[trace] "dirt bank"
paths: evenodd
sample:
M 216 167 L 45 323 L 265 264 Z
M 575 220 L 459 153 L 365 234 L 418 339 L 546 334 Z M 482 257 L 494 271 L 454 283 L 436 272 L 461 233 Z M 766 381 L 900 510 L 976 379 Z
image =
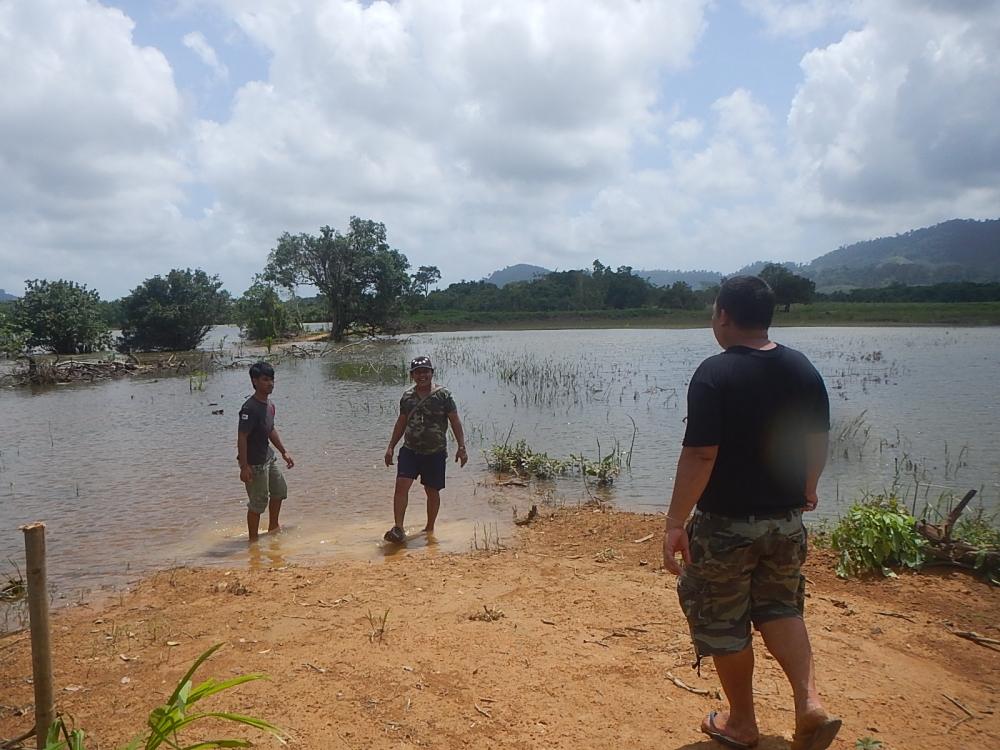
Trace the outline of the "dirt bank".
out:
M 171 570 L 154 576 L 120 599 L 59 611 L 53 619 L 58 706 L 99 741 L 88 748 L 115 748 L 140 729 L 146 713 L 167 694 L 192 660 L 212 643 L 226 643 L 199 675 L 223 678 L 245 671 L 265 671 L 271 678 L 216 697 L 211 705 L 266 717 L 289 731 L 292 745 L 307 748 L 651 748 L 685 750 L 718 748 L 696 730 L 702 716 L 722 702 L 686 691 L 669 680 L 668 672 L 692 687 L 716 690 L 718 682 L 709 664 L 699 677 L 691 668 L 691 649 L 670 576 L 660 571 L 660 517 L 581 509 L 561 511 L 527 526 L 500 554 L 435 555 L 431 549 L 378 562 L 342 561 L 319 568 L 289 566 L 251 570 Z M 807 612 L 816 651 L 822 692 L 846 724 L 833 748 L 845 750 L 867 735 L 882 741 L 886 750 L 1000 747 L 1000 653 L 955 636 L 953 628 L 1000 638 L 1000 591 L 962 573 L 950 571 L 866 582 L 842 582 L 833 575 L 830 554 L 814 551 L 806 571 L 811 583 Z M 26 633 L 0 638 L 0 737 L 15 736 L 31 726 L 30 656 Z M 791 730 L 790 693 L 774 661 L 761 655 L 756 680 L 763 750 L 786 749 Z M 380 642 L 371 623 L 388 610 L 387 629 Z M 495 621 L 472 620 L 485 606 L 504 615 Z M 257 747 L 279 747 L 275 739 L 259 735 Z

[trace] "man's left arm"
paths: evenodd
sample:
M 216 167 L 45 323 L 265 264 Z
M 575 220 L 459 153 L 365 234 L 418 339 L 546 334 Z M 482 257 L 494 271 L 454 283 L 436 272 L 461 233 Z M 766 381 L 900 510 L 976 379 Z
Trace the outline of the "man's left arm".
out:
M 465 442 L 464 430 L 457 410 L 452 410 L 447 415 L 448 419 L 458 444 L 455 460 L 463 467 L 467 464 L 468 458 Z
M 679 457 L 671 501 L 668 510 L 663 545 L 664 566 L 672 573 L 679 574 L 680 568 L 674 556 L 679 552 L 685 563 L 690 563 L 690 549 L 685 525 L 687 518 L 701 497 L 710 479 L 718 454 L 718 445 L 708 446 L 684 446 Z
M 806 437 L 806 482 L 804 511 L 810 511 L 815 510 L 818 504 L 817 488 L 819 479 L 825 467 L 827 459 L 829 446 L 828 432 L 808 433 Z
M 289 469 L 294 466 L 294 461 L 289 453 L 285 449 L 283 445 L 279 434 L 276 428 L 273 428 L 269 436 L 270 441 L 279 452 Z

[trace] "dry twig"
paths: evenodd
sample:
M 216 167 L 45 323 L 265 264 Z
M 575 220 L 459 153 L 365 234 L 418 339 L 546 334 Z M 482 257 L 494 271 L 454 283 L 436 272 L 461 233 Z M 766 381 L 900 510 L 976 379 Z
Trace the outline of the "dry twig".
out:
M 946 694 L 942 693 L 943 696 L 949 701 L 964 712 L 970 718 L 976 718 L 972 712 L 956 699 Z

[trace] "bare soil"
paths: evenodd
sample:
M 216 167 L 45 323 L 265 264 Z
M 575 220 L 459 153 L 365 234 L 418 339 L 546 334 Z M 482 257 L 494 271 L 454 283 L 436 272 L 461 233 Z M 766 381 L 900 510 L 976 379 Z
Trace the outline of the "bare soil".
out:
M 671 575 L 661 572 L 661 517 L 582 508 L 543 514 L 498 553 L 435 554 L 432 548 L 378 562 L 339 560 L 322 567 L 262 567 L 255 570 L 178 569 L 157 573 L 120 598 L 54 612 L 54 658 L 58 708 L 93 737 L 88 750 L 117 748 L 141 730 L 148 711 L 163 700 L 195 657 L 216 642 L 225 644 L 197 676 L 225 678 L 244 672 L 264 672 L 270 677 L 213 697 L 208 708 L 235 710 L 267 718 L 287 730 L 289 745 L 307 748 L 641 748 L 709 750 L 720 747 L 697 731 L 704 713 L 724 706 L 710 662 L 703 664 L 700 677 L 691 667 L 692 651 Z M 806 615 L 816 653 L 820 685 L 831 711 L 844 718 L 844 728 L 832 747 L 845 750 L 864 737 L 875 738 L 887 749 L 1000 748 L 1000 652 L 955 636 L 956 629 L 1000 639 L 1000 591 L 965 573 L 951 570 L 864 581 L 836 579 L 831 552 L 813 550 L 806 571 L 810 584 Z M 0 738 L 17 736 L 33 725 L 30 649 L 26 632 L 0 637 Z M 787 749 L 792 729 L 791 693 L 776 663 L 764 653 L 759 638 L 756 683 L 762 750 Z M 278 739 L 248 730 L 258 747 L 279 747 Z M 703 697 L 676 685 L 668 675 L 709 694 Z M 488 610 L 499 619 L 469 619 Z M 243 736 L 238 728 L 211 736 Z

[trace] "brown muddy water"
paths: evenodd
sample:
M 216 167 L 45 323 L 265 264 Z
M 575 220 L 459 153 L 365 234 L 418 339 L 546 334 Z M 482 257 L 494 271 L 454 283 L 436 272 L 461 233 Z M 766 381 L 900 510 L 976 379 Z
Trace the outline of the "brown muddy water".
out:
M 435 543 L 416 542 L 425 553 L 465 551 L 484 534 L 510 536 L 512 503 L 524 504 L 530 496 L 573 505 L 597 496 L 621 508 L 651 513 L 665 509 L 684 428 L 686 386 L 697 363 L 718 350 L 708 328 L 695 330 L 571 330 L 423 334 L 396 341 L 352 347 L 322 359 L 284 359 L 278 366 L 274 395 L 278 428 L 297 465 L 286 473 L 290 494 L 281 514 L 287 531 L 250 549 L 245 540 L 245 497 L 235 460 L 236 415 L 251 388 L 244 368 L 213 372 L 200 384 L 185 377 L 122 380 L 0 392 L 6 430 L 0 445 L 0 574 L 23 560 L 22 524 L 42 519 L 48 526 L 49 574 L 57 600 L 72 601 L 97 588 L 117 588 L 147 570 L 176 565 L 275 565 L 304 563 L 336 555 L 385 559 L 381 535 L 390 524 L 394 471 L 383 466 L 382 457 L 405 383 L 397 373 L 417 353 L 427 353 L 437 362 L 437 380 L 453 390 L 468 436 L 470 463 L 464 470 L 451 463 Z M 981 490 L 977 503 L 995 512 L 1000 492 L 1000 409 L 995 381 L 1000 368 L 1000 328 L 790 328 L 773 330 L 775 339 L 809 354 L 827 380 L 835 423 L 830 464 L 822 480 L 819 519 L 835 517 L 859 495 L 896 489 L 918 512 L 944 494 Z M 538 484 L 530 491 L 499 488 L 485 461 L 488 448 L 509 438 L 555 457 L 632 449 L 631 463 L 608 491 L 586 487 L 578 477 Z M 418 529 L 424 522 L 421 491 L 413 489 L 407 526 Z M 233 347 L 236 329 L 219 328 L 205 347 Z

